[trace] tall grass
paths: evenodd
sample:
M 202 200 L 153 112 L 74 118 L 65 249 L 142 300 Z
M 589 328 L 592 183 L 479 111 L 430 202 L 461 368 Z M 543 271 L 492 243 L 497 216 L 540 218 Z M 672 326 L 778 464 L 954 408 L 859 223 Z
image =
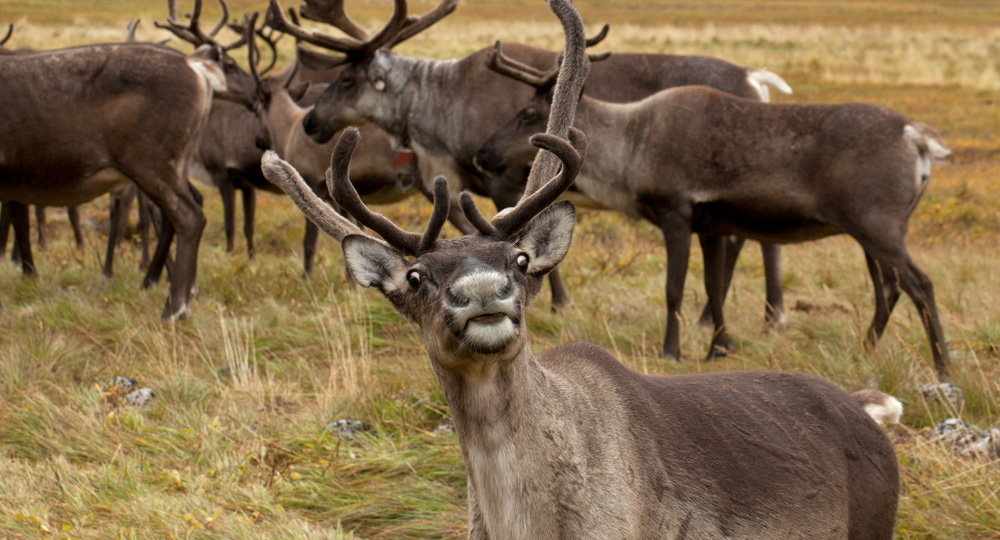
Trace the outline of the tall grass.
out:
M 224 253 L 219 198 L 206 193 L 208 224 L 200 249 L 199 290 L 190 319 L 173 325 L 157 321 L 167 287 L 140 290 L 137 250 L 131 242 L 123 246 L 112 281 L 99 277 L 107 224 L 103 199 L 84 207 L 87 247 L 75 250 L 62 212 L 52 209 L 49 250 L 36 254 L 40 277 L 25 280 L 14 265 L 0 264 L 3 310 L 0 323 L 0 538 L 460 538 L 465 535 L 464 468 L 455 436 L 434 430 L 449 414 L 416 331 L 378 295 L 348 284 L 338 246 L 323 238 L 313 278 L 301 278 L 302 217 L 284 197 L 260 195 L 256 258 L 249 261 L 240 241 L 235 255 Z M 900 300 L 878 349 L 867 353 L 860 342 L 871 316 L 873 294 L 859 247 L 845 236 L 784 249 L 784 281 L 791 326 L 778 332 L 763 325 L 763 279 L 759 252 L 749 244 L 738 266 L 726 316 L 738 350 L 723 360 L 705 363 L 710 331 L 696 324 L 703 299 L 700 255 L 693 253 L 682 315 L 682 363 L 658 358 L 664 326 L 664 249 L 657 229 L 610 213 L 580 211 L 572 251 L 563 266 L 575 302 L 570 309 L 553 315 L 544 293 L 529 313 L 530 344 L 537 352 L 573 340 L 594 341 L 640 372 L 667 374 L 725 370 L 793 369 L 817 374 L 846 389 L 876 386 L 901 398 L 907 410 L 901 426 L 889 429 L 900 459 L 903 487 L 897 536 L 904 539 L 1000 539 L 997 464 L 958 457 L 929 435 L 933 424 L 952 415 L 986 428 L 1000 424 L 1000 270 L 1000 194 L 995 186 L 1000 168 L 1000 118 L 995 112 L 999 8 L 955 1 L 945 10 L 932 3 L 811 2 L 795 4 L 737 1 L 665 8 L 626 2 L 578 2 L 591 28 L 606 19 L 614 23 L 606 49 L 715 54 L 743 64 L 766 65 L 786 77 L 797 91 L 781 101 L 817 102 L 876 101 L 939 128 L 956 155 L 937 169 L 911 221 L 909 248 L 933 282 L 964 402 L 958 409 L 920 396 L 916 386 L 934 380 L 926 338 L 910 300 Z M 41 47 L 121 38 L 125 19 L 143 16 L 145 37 L 159 36 L 150 23 L 165 11 L 160 2 L 118 0 L 80 8 L 80 3 L 3 1 L 0 18 L 17 23 L 12 45 Z M 461 55 L 504 38 L 557 48 L 561 36 L 542 4 L 528 1 L 464 3 L 454 17 L 405 46 L 404 52 L 441 58 Z M 157 392 L 151 407 L 135 409 L 109 399 L 104 389 L 115 375 L 128 375 Z M 424 202 L 412 200 L 380 210 L 411 229 L 420 229 L 430 210 Z M 372 427 L 353 441 L 341 440 L 330 423 L 339 418 L 361 419 Z M 372 25 L 388 11 L 389 1 L 356 2 L 359 22 Z M 264 7 L 242 0 L 230 2 L 234 10 Z

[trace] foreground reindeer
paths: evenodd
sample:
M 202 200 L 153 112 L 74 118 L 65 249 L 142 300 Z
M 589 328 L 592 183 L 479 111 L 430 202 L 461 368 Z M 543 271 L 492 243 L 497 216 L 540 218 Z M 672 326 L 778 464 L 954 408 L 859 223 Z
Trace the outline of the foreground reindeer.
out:
M 379 232 L 387 243 L 368 237 L 321 202 L 289 165 L 270 153 L 264 157 L 264 174 L 287 190 L 306 215 L 342 243 L 349 269 L 360 285 L 377 287 L 400 312 L 421 326 L 426 348 L 451 410 L 468 472 L 469 538 L 478 540 L 723 538 L 746 539 L 810 538 L 887 540 L 892 538 L 898 498 L 898 469 L 891 442 L 862 407 L 892 404 L 890 396 L 870 390 L 853 397 L 814 377 L 792 373 L 724 373 L 653 378 L 631 372 L 604 351 L 589 343 L 568 344 L 535 357 L 527 344 L 525 308 L 540 288 L 543 276 L 561 261 L 570 245 L 574 221 L 573 205 L 565 201 L 549 205 L 568 187 L 581 167 L 586 144 L 579 130 L 564 138 L 587 67 L 582 24 L 569 2 L 556 0 L 549 2 L 567 28 L 567 53 L 557 90 L 557 108 L 564 112 L 532 143 L 557 155 L 563 169 L 536 192 L 527 193 L 517 206 L 487 222 L 465 193 L 460 206 L 479 233 L 450 240 L 437 238 L 449 209 L 447 181 L 435 180 L 435 209 L 424 235 L 405 232 L 365 207 L 351 187 L 347 171 L 357 132 L 345 132 L 334 155 L 329 179 L 338 202 L 364 224 Z M 531 175 L 550 174 L 560 163 L 542 151 Z
M 705 259 L 706 285 L 715 328 L 709 357 L 733 348 L 723 321 L 724 280 L 719 262 L 725 256 L 721 235 L 737 235 L 766 242 L 782 243 L 801 242 L 844 233 L 854 236 L 864 250 L 875 291 L 875 314 L 866 338 L 871 347 L 880 338 L 902 287 L 916 305 L 927 334 L 938 375 L 947 375 L 950 363 L 930 281 L 911 259 L 904 243 L 908 219 L 928 184 L 932 161 L 950 154 L 936 131 L 886 108 L 871 104 L 815 105 L 766 104 L 735 97 L 707 87 L 693 86 L 665 90 L 633 104 L 615 104 L 581 96 L 574 125 L 588 134 L 594 143 L 576 184 L 583 193 L 623 213 L 644 218 L 662 229 L 667 251 L 667 326 L 662 353 L 679 359 L 679 317 L 692 233 L 699 233 Z M 530 162 L 536 150 L 524 141 L 525 133 L 519 126 L 529 117 L 548 117 L 550 96 L 541 92 L 485 144 L 476 157 L 485 168 L 504 167 Z M 533 74 L 524 71 L 517 79 L 531 83 Z M 517 76 L 513 65 L 507 74 Z

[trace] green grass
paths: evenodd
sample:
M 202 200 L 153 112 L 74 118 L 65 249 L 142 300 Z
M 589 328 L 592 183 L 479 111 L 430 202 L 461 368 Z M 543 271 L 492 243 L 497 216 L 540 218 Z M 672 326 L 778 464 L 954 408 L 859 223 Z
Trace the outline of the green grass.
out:
M 338 246 L 324 237 L 312 279 L 301 279 L 302 217 L 286 198 L 263 194 L 259 198 L 256 259 L 248 260 L 241 239 L 234 255 L 224 253 L 219 197 L 206 192 L 207 227 L 201 244 L 197 296 L 190 319 L 173 325 L 156 320 L 167 293 L 165 284 L 141 291 L 135 239 L 123 246 L 112 281 L 99 277 L 108 218 L 103 198 L 85 207 L 87 247 L 75 250 L 64 215 L 52 209 L 49 250 L 35 254 L 41 277 L 25 280 L 15 265 L 0 264 L 0 506 L 0 538 L 384 539 L 463 538 L 465 534 L 465 471 L 455 436 L 431 432 L 449 414 L 414 326 L 398 317 L 380 295 L 348 284 Z M 860 248 L 846 236 L 784 248 L 784 280 L 790 327 L 769 331 L 763 324 L 763 280 L 759 250 L 748 244 L 738 268 L 725 313 L 738 350 L 722 361 L 705 363 L 710 331 L 695 324 L 703 302 L 700 253 L 692 253 L 683 311 L 681 364 L 659 358 L 664 322 L 664 249 L 657 229 L 610 213 L 580 211 L 573 248 L 563 267 L 575 304 L 553 315 L 545 291 L 528 314 L 531 345 L 537 352 L 574 340 L 594 341 L 640 372 L 670 374 L 737 369 L 792 369 L 817 374 L 848 390 L 875 385 L 905 402 L 903 425 L 888 429 L 900 459 L 903 487 L 897 538 L 979 540 L 1000 537 L 997 464 L 958 458 L 928 437 L 934 423 L 954 415 L 985 428 L 1000 425 L 1000 264 L 999 119 L 996 88 L 982 85 L 959 45 L 916 63 L 897 59 L 886 71 L 909 68 L 903 78 L 850 66 L 884 48 L 888 59 L 920 40 L 985 43 L 982 55 L 999 58 L 994 29 L 1000 8 L 965 2 L 824 2 L 798 3 L 732 1 L 641 9 L 633 2 L 579 2 L 590 27 L 605 19 L 615 23 L 607 48 L 717 54 L 741 63 L 770 66 L 788 79 L 797 93 L 776 98 L 785 102 L 875 101 L 937 127 L 956 155 L 935 169 L 930 187 L 910 222 L 909 248 L 933 282 L 964 403 L 957 411 L 920 397 L 916 386 L 934 380 L 926 338 L 910 300 L 902 298 L 877 349 L 869 354 L 860 343 L 872 313 L 872 292 Z M 463 3 L 455 17 L 413 41 L 404 52 L 449 58 L 487 45 L 499 37 L 555 46 L 562 38 L 540 0 Z M 16 22 L 14 46 L 74 43 L 116 34 L 126 19 L 142 15 L 147 33 L 166 10 L 161 2 L 105 1 L 82 10 L 79 3 L 7 1 L 0 4 L 0 20 Z M 103 390 L 114 375 L 130 375 L 157 393 L 149 409 L 116 406 Z M 382 212 L 417 230 L 430 211 L 425 203 L 412 199 Z M 341 441 L 326 426 L 337 418 L 360 418 L 373 427 L 356 441 Z M 370 27 L 388 10 L 388 1 L 348 3 Z M 230 4 L 237 11 L 262 4 L 241 0 Z

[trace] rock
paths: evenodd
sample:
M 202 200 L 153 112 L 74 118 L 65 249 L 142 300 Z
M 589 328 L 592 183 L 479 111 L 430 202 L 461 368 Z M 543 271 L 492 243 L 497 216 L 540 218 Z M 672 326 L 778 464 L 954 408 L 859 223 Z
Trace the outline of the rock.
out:
M 125 397 L 125 403 L 134 407 L 147 407 L 151 405 L 152 400 L 155 396 L 155 393 L 152 388 L 144 387 L 129 392 Z
M 453 421 L 450 419 L 445 419 L 431 432 L 434 434 L 455 434 L 455 429 Z
M 1000 459 L 1000 429 L 996 428 L 985 430 L 981 430 L 974 425 L 956 418 L 949 418 L 935 425 L 934 430 L 936 434 L 933 440 L 942 442 L 961 457 L 980 459 Z
M 370 430 L 371 426 L 360 420 L 348 419 L 339 419 L 327 424 L 326 428 L 328 432 L 335 432 L 341 440 L 348 441 L 352 441 L 357 439 L 359 433 Z
M 950 404 L 956 410 L 960 408 L 964 400 L 964 394 L 963 389 L 949 382 L 942 382 L 940 383 L 931 383 L 922 385 L 917 389 L 923 397 L 928 400 L 938 400 L 946 404 Z

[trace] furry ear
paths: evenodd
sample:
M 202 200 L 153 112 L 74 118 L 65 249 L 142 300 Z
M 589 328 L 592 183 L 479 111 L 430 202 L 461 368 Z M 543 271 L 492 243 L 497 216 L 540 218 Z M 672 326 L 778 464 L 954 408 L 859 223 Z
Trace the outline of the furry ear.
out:
M 363 287 L 375 286 L 384 294 L 389 294 L 406 286 L 405 273 L 408 266 L 407 261 L 395 250 L 376 240 L 362 235 L 349 235 L 343 239 L 342 245 L 348 268 L 352 277 Z
M 564 258 L 570 247 L 575 220 L 575 210 L 571 202 L 565 201 L 560 201 L 555 203 L 534 218 L 525 228 L 520 235 L 517 245 L 529 254 L 529 262 L 528 273 L 532 275 L 544 275 L 556 267 Z

